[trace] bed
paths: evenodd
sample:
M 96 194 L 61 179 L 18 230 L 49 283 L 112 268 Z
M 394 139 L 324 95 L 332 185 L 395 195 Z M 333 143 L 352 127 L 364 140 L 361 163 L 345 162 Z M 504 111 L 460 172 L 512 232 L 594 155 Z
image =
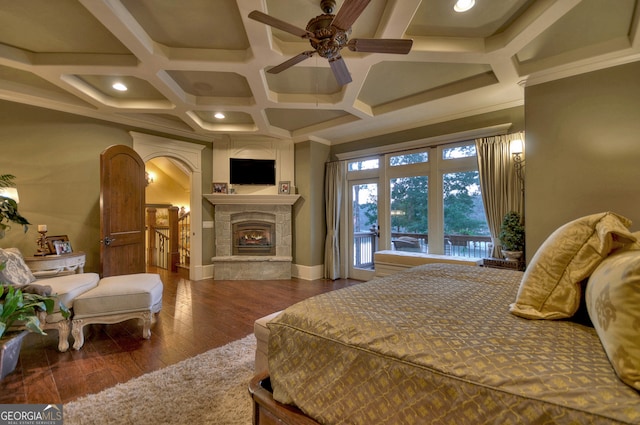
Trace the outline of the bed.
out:
M 610 233 L 598 235 L 602 251 L 596 265 L 582 266 L 582 275 L 573 275 L 572 280 L 587 274 L 586 297 L 578 288 L 578 298 L 584 300 L 583 317 L 572 292 L 562 288 L 562 281 L 574 264 L 563 264 L 559 280 L 552 288 L 569 294 L 567 318 L 552 314 L 552 320 L 529 317 L 533 314 L 550 315 L 547 306 L 534 305 L 539 311 L 533 312 L 524 283 L 539 269 L 535 256 L 527 272 L 445 264 L 429 264 L 365 283 L 314 297 L 290 307 L 269 323 L 269 395 L 273 400 L 268 414 L 259 412 L 266 403 L 256 403 L 256 424 L 271 423 L 263 419 L 271 416 L 288 423 L 359 424 L 383 423 L 480 424 L 536 423 L 545 424 L 640 424 L 640 381 L 637 368 L 619 362 L 610 346 L 612 325 L 604 332 L 598 319 L 593 326 L 587 318 L 596 318 L 602 307 L 600 290 L 617 297 L 611 286 L 612 269 L 621 270 L 619 280 L 632 290 L 623 295 L 624 302 L 632 302 L 636 307 L 619 309 L 619 318 L 629 314 L 633 325 L 624 324 L 624 332 L 631 330 L 627 348 L 635 358 L 640 340 L 640 324 L 637 310 L 640 281 L 640 251 L 615 252 L 636 242 L 635 236 Z M 569 262 L 580 260 L 580 254 L 568 253 Z M 558 300 L 557 294 L 546 294 L 545 300 Z M 556 263 L 561 256 L 556 251 L 552 257 Z M 550 265 L 544 264 L 543 273 L 549 273 Z M 608 269 L 600 270 L 606 262 Z

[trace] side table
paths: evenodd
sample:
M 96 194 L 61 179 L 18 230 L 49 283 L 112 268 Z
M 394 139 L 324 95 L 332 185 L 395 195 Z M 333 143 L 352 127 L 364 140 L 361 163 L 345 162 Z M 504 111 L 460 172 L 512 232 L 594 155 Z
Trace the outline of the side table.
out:
M 72 253 L 56 255 L 37 256 L 25 257 L 24 261 L 37 279 L 43 279 L 77 273 L 83 273 L 86 259 L 86 254 L 80 251 Z
M 485 267 L 495 268 L 516 270 L 521 271 L 525 271 L 525 265 L 524 261 L 517 261 L 495 258 L 483 258 L 482 262 L 482 266 Z

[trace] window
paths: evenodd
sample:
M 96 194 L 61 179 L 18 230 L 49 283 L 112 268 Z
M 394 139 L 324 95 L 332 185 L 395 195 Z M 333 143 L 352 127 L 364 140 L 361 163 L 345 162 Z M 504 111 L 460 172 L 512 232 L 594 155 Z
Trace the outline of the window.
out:
M 403 251 L 415 251 L 466 257 L 485 257 L 490 255 L 491 240 L 485 216 L 478 176 L 475 142 L 468 141 L 431 148 L 424 150 L 389 154 L 387 174 L 389 185 L 389 204 L 388 215 L 390 248 Z M 431 163 L 428 158 L 435 158 Z
M 348 163 L 348 171 L 358 171 L 375 169 L 379 169 L 379 158 L 372 158 L 374 159 L 369 159 L 354 161 Z
M 390 166 L 396 166 L 412 164 L 423 163 L 428 162 L 428 152 L 424 151 L 420 152 L 411 153 L 396 155 L 390 157 L 389 162 Z
M 397 177 L 390 180 L 390 223 L 392 248 L 401 251 L 425 251 L 428 244 L 428 176 Z
M 464 145 L 451 147 L 447 148 L 443 148 L 442 153 L 442 157 L 444 160 L 448 160 L 462 158 L 477 157 L 475 144 L 471 145 L 466 144 Z
M 467 257 L 489 257 L 491 240 L 481 196 L 478 171 L 446 173 L 443 176 L 443 206 L 445 249 L 447 255 Z
M 372 243 L 364 241 L 366 236 L 375 235 L 374 220 L 379 224 L 378 249 L 383 249 L 482 258 L 490 256 L 492 245 L 484 210 L 478 172 L 476 148 L 473 140 L 391 153 L 375 158 L 352 159 L 348 164 L 349 171 L 347 178 L 352 185 L 373 182 L 379 183 L 376 193 L 379 204 L 377 210 L 373 201 L 353 209 L 355 222 L 352 244 L 355 253 L 365 253 Z M 360 193 L 351 193 L 353 203 L 357 198 L 361 204 L 368 198 Z M 369 217 L 365 212 L 376 211 L 378 215 Z M 359 263 L 365 263 L 365 259 L 358 257 Z

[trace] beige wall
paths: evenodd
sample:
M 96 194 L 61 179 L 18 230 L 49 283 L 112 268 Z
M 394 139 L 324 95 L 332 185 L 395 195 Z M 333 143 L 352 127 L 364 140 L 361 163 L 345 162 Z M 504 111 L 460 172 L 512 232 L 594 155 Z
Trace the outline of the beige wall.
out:
M 294 263 L 303 266 L 318 266 L 324 264 L 324 246 L 326 230 L 324 203 L 324 168 L 329 156 L 329 147 L 316 142 L 308 141 L 295 145 L 295 178 L 297 191 L 301 195 L 301 199 L 294 205 L 293 215 L 294 235 L 293 249 L 294 253 Z
M 640 62 L 633 63 L 530 87 L 525 90 L 526 140 L 526 179 L 525 206 L 527 241 L 527 255 L 529 259 L 549 234 L 559 226 L 570 220 L 589 214 L 604 211 L 614 211 L 633 220 L 632 230 L 640 230 Z
M 0 173 L 15 175 L 20 198 L 19 211 L 33 224 L 25 235 L 18 226 L 14 226 L 0 242 L 1 247 L 18 247 L 24 255 L 32 255 L 36 252 L 37 224 L 47 224 L 49 230 L 48 235 L 67 235 L 75 251 L 84 251 L 88 254 L 86 271 L 97 271 L 99 266 L 99 193 L 100 153 L 109 146 L 116 144 L 131 146 L 133 141 L 126 130 L 94 120 L 7 102 L 0 103 Z

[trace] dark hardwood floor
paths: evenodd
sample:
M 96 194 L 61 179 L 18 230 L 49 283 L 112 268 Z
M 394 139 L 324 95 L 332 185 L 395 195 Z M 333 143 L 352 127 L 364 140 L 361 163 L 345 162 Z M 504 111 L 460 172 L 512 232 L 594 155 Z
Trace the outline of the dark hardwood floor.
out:
M 57 352 L 57 330 L 49 331 L 47 336 L 30 334 L 25 338 L 17 369 L 0 382 L 0 404 L 28 403 L 47 404 L 65 403 L 102 390 L 144 374 L 167 366 L 241 338 L 253 332 L 253 325 L 255 320 L 311 296 L 359 283 L 354 280 L 324 280 L 306 281 L 297 279 L 269 281 L 216 281 L 212 280 L 192 281 L 160 269 L 150 269 L 149 272 L 160 273 L 164 284 L 163 307 L 152 330 L 151 340 L 143 340 L 137 319 L 111 325 L 90 325 L 85 328 L 85 345 L 78 351 L 71 349 L 64 353 Z

